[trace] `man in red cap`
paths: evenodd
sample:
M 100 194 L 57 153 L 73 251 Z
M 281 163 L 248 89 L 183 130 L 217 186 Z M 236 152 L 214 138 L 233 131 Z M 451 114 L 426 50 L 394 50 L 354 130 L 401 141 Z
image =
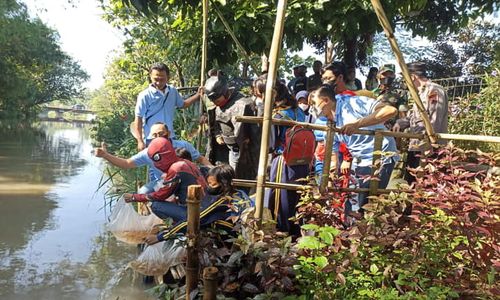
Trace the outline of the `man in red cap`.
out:
M 126 202 L 141 202 L 152 201 L 151 207 L 154 214 L 163 219 L 167 218 L 171 218 L 176 222 L 185 220 L 186 216 L 186 202 L 188 185 L 200 184 L 204 190 L 207 184 L 205 179 L 195 164 L 191 162 L 177 157 L 174 149 L 170 141 L 162 136 L 153 140 L 148 147 L 147 151 L 148 155 L 154 163 L 155 167 L 164 172 L 162 176 L 163 186 L 156 191 L 145 194 L 124 194 L 124 198 Z

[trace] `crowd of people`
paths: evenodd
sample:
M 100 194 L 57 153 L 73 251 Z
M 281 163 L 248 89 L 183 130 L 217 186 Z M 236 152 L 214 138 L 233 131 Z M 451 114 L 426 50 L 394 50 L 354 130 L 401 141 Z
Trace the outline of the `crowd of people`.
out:
M 289 160 L 302 145 L 291 145 L 295 133 L 300 136 L 295 126 L 273 125 L 270 136 L 261 137 L 261 124 L 237 122 L 235 116 L 263 116 L 267 78 L 267 74 L 262 74 L 254 80 L 251 87 L 252 95 L 245 95 L 230 85 L 223 72 L 211 70 L 205 84 L 192 96 L 184 100 L 175 87 L 169 85 L 169 68 L 160 62 L 150 68 L 151 84 L 138 95 L 133 130 L 139 152 L 126 160 L 108 153 L 104 144 L 96 150 L 96 155 L 121 168 L 150 167 L 150 181 L 135 193 L 126 193 L 123 198 L 128 202 L 150 202 L 152 212 L 161 218 L 174 220 L 172 227 L 148 238 L 147 243 L 154 243 L 185 229 L 187 187 L 195 183 L 204 189 L 201 211 L 201 225 L 227 224 L 227 220 L 253 203 L 249 196 L 253 189 L 235 189 L 233 178 L 256 180 L 260 152 L 261 138 L 269 139 L 269 181 L 284 183 L 297 183 L 309 176 L 316 176 L 319 183 L 324 168 L 329 168 L 332 175 L 354 178 L 354 185 L 361 188 L 368 187 L 369 181 L 365 180 L 376 167 L 379 178 L 379 188 L 387 187 L 393 170 L 400 157 L 396 140 L 392 137 L 384 136 L 382 146 L 383 154 L 381 164 L 373 167 L 374 136 L 356 134 L 357 129 L 404 131 L 423 133 L 425 128 L 418 109 L 414 106 L 410 110 L 406 95 L 394 86 L 396 75 L 395 66 L 391 64 L 370 68 L 364 89 L 360 80 L 356 78 L 356 68 L 337 61 L 324 66 L 317 60 L 312 66 L 314 74 L 306 78 L 307 66 L 301 65 L 293 68 L 294 78 L 286 84 L 278 79 L 273 86 L 273 118 L 324 125 L 332 121 L 340 132 L 334 136 L 331 165 L 325 167 L 325 132 L 316 130 L 312 136 L 313 159 Z M 444 89 L 427 78 L 426 66 L 421 63 L 412 63 L 407 66 L 436 133 L 447 133 L 448 100 Z M 208 135 L 205 157 L 190 143 L 176 138 L 173 122 L 176 110 L 188 107 L 202 98 L 205 104 Z M 264 206 L 270 210 L 279 230 L 294 235 L 300 234 L 300 226 L 290 219 L 295 216 L 299 195 L 293 190 L 266 188 Z M 348 226 L 363 214 L 363 207 L 368 201 L 367 193 L 358 193 L 344 200 L 345 225 Z M 426 146 L 420 141 L 412 140 L 409 145 L 408 166 L 418 167 L 420 155 Z M 404 176 L 410 184 L 414 178 L 408 173 Z M 353 184 L 353 180 L 345 180 L 346 184 Z

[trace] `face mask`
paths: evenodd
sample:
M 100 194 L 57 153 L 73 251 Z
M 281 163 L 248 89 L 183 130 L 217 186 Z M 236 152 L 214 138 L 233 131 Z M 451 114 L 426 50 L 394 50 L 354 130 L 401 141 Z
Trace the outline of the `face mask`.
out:
M 380 84 L 383 85 L 389 86 L 390 85 L 394 82 L 395 78 L 393 77 L 385 77 L 380 79 Z
M 311 108 L 311 113 L 317 118 L 321 118 L 319 117 L 325 116 L 325 115 L 321 107 L 313 106 Z
M 229 99 L 230 98 L 225 98 L 225 96 L 223 102 L 222 100 L 219 104 L 215 104 L 218 105 L 216 106 L 223 107 L 228 103 Z
M 221 186 L 215 187 L 209 187 L 211 186 L 207 187 L 207 193 L 211 195 L 217 195 L 221 194 L 222 190 L 222 187 Z
M 299 108 L 303 111 L 307 111 L 309 109 L 309 105 L 304 103 L 300 103 L 299 105 L 298 103 Z

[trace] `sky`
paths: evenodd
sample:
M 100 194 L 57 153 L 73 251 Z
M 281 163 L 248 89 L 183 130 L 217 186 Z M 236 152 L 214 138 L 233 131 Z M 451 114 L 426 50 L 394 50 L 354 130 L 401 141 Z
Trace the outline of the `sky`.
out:
M 108 61 L 121 46 L 124 39 L 121 33 L 101 18 L 102 10 L 98 7 L 99 3 L 97 0 L 72 0 L 70 4 L 68 0 L 21 0 L 25 2 L 32 17 L 37 16 L 46 24 L 50 27 L 58 31 L 60 36 L 60 43 L 62 50 L 74 58 L 90 76 L 90 79 L 83 85 L 90 89 L 96 89 L 104 83 L 103 74 Z

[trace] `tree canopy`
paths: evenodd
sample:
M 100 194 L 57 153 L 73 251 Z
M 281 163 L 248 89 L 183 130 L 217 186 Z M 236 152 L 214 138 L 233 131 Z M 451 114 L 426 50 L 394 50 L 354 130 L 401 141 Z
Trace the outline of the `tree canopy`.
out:
M 0 53 L 0 116 L 16 118 L 26 114 L 39 104 L 45 103 L 55 100 L 67 100 L 82 93 L 82 82 L 88 79 L 88 75 L 83 71 L 79 64 L 68 55 L 62 51 L 59 45 L 57 32 L 47 26 L 38 18 L 30 18 L 25 5 L 16 0 L 8 0 L 0 2 Z
M 312 43 L 319 52 L 324 51 L 328 41 L 333 44 L 336 59 L 343 59 L 348 65 L 359 65 L 365 62 L 373 43 L 374 34 L 382 31 L 369 0 L 352 1 L 314 0 L 289 0 L 284 35 L 284 45 L 287 50 L 301 50 L 304 42 Z M 434 40 L 444 35 L 455 32 L 466 25 L 469 20 L 483 14 L 494 12 L 498 5 L 496 1 L 480 0 L 459 1 L 451 0 L 397 0 L 395 1 L 383 1 L 384 10 L 392 24 L 411 31 L 415 35 L 424 36 Z M 181 48 L 199 47 L 201 43 L 201 0 L 182 1 L 170 0 L 111 0 L 112 3 L 124 5 L 131 8 L 135 8 L 144 19 L 153 20 L 163 28 L 163 32 L 169 36 L 169 41 Z M 277 1 L 262 1 L 256 0 L 236 1 L 214 0 L 210 2 L 212 9 L 215 5 L 231 25 L 233 30 L 245 49 L 252 54 L 257 55 L 268 53 L 272 35 Z M 209 61 L 215 61 L 219 65 L 234 64 L 239 56 L 233 42 L 220 23 L 217 16 L 211 12 L 209 28 Z

